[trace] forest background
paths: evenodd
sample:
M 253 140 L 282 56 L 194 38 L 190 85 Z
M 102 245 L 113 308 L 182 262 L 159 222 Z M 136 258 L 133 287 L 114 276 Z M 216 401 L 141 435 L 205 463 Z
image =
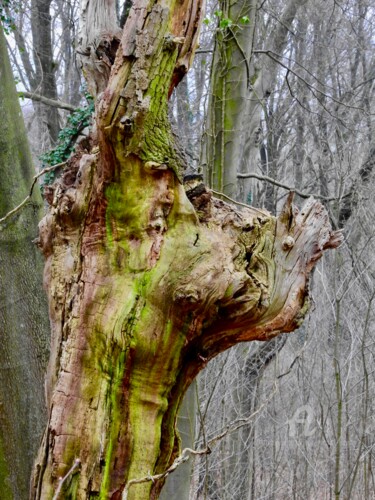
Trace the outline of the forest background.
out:
M 334 229 L 343 228 L 345 239 L 339 250 L 326 255 L 317 266 L 311 284 L 312 305 L 305 323 L 292 335 L 285 334 L 265 343 L 242 343 L 212 360 L 187 394 L 179 421 L 187 443 L 198 450 L 221 434 L 210 454 L 194 457 L 190 479 L 190 465 L 183 465 L 172 489 L 181 488 L 179 497 L 193 499 L 370 498 L 375 489 L 374 466 L 374 318 L 375 278 L 373 174 L 375 148 L 373 126 L 375 61 L 374 8 L 369 0 L 323 1 L 301 0 L 229 1 L 208 2 L 193 66 L 170 98 L 170 115 L 189 163 L 189 175 L 201 174 L 217 196 L 278 213 L 290 190 L 295 191 L 297 204 L 312 195 L 324 202 Z M 14 76 L 17 84 L 36 171 L 67 161 L 77 142 L 86 141 L 93 108 L 80 71 L 76 53 L 79 28 L 79 1 L 32 0 L 23 2 L 1 2 L 1 15 Z M 0 348 L 2 363 L 0 386 L 2 446 L 15 448 L 12 467 L 0 477 L 10 498 L 26 498 L 27 480 L 44 425 L 42 380 L 48 354 L 49 330 L 44 294 L 38 287 L 42 273 L 36 250 L 27 250 L 33 257 L 17 257 L 25 262 L 24 274 L 35 275 L 35 282 L 12 283 L 14 294 L 9 293 L 11 278 L 2 272 L 0 325 L 20 324 L 20 294 L 31 297 L 33 314 L 33 339 L 11 337 Z M 5 202 L 3 191 L 12 189 L 2 180 L 1 217 L 20 202 L 31 187 L 33 173 L 10 182 L 25 190 Z M 35 238 L 38 215 L 28 204 L 20 232 L 31 226 L 27 239 Z M 123 26 L 132 2 L 117 2 L 119 25 Z M 55 168 L 43 178 L 46 194 L 57 173 Z M 18 398 L 18 390 L 27 379 L 32 388 L 24 398 Z M 6 318 L 3 310 L 10 305 L 18 320 Z M 8 434 L 10 420 L 19 422 L 16 431 Z M 221 177 L 216 175 L 223 164 L 232 166 Z M 3 269 L 11 265 L 3 252 L 0 258 Z M 9 393 L 9 376 L 18 381 Z M 16 363 L 8 353 L 18 351 Z M 21 311 L 30 319 L 30 310 Z M 36 365 L 31 377 L 29 367 Z

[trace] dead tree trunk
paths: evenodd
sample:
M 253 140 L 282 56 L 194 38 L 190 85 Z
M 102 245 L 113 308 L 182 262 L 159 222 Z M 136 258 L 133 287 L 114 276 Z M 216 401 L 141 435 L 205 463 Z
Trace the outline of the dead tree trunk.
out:
M 258 339 L 267 340 L 281 332 L 290 332 L 300 324 L 308 306 L 307 276 L 324 249 L 338 246 L 341 236 L 331 231 L 327 215 L 322 205 L 311 199 L 299 214 L 289 199 L 279 219 L 251 207 L 240 212 L 213 197 L 203 184 L 184 188 L 180 181 L 183 163 L 170 129 L 167 114 L 167 98 L 189 66 L 196 44 L 202 12 L 201 2 L 185 0 L 179 2 L 135 0 L 121 36 L 100 30 L 101 19 L 108 24 L 109 15 L 90 19 L 96 34 L 91 40 L 92 46 L 81 48 L 83 67 L 91 89 L 96 91 L 96 133 L 92 135 L 90 149 L 76 154 L 55 190 L 50 210 L 40 225 L 40 245 L 46 258 L 45 284 L 49 297 L 52 339 L 48 379 L 49 421 L 33 477 L 32 499 L 50 499 L 77 458 L 80 462 L 61 486 L 65 498 L 121 498 L 126 484 L 132 479 L 163 472 L 179 453 L 179 439 L 175 431 L 175 416 L 188 385 L 213 356 L 241 341 Z M 157 498 L 163 481 L 130 485 L 128 499 Z

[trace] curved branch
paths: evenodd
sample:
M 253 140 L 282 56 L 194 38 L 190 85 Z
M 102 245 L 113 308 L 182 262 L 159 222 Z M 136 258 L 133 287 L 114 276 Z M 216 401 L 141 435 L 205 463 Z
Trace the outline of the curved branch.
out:
M 247 82 L 247 86 L 248 90 L 252 90 L 251 80 L 251 76 L 250 65 L 243 48 L 241 46 L 238 40 L 234 31 L 230 26 L 229 30 L 232 35 L 238 49 L 243 57 L 246 69 Z
M 140 484 L 148 482 L 152 482 L 154 483 L 159 480 L 166 478 L 169 474 L 173 472 L 181 465 L 186 462 L 189 458 L 189 454 L 197 456 L 198 455 L 205 455 L 211 453 L 211 450 L 208 448 L 201 450 L 194 450 L 190 448 L 185 448 L 168 469 L 162 473 L 155 475 L 150 475 L 137 479 L 133 479 L 128 482 L 125 487 L 122 494 L 122 500 L 128 500 L 129 487 L 136 484 Z
M 246 208 L 250 208 L 264 215 L 268 214 L 267 213 L 267 211 L 256 208 L 241 202 L 239 202 L 230 197 L 223 193 L 212 189 L 211 190 L 213 194 L 225 199 L 226 200 L 232 203 L 238 205 L 236 206 L 241 206 Z
M 352 196 L 350 192 L 342 196 L 338 197 L 326 197 L 316 193 L 306 193 L 301 191 L 296 188 L 282 183 L 274 179 L 267 176 L 264 176 L 252 173 L 248 173 L 242 174 L 240 173 L 236 175 L 239 178 L 254 178 L 259 180 L 268 182 L 276 186 L 286 190 L 291 191 L 295 193 L 302 198 L 307 199 L 311 197 L 325 201 L 329 202 L 334 201 Z
M 0 224 L 4 222 L 13 215 L 20 211 L 31 199 L 34 187 L 38 178 L 47 173 L 60 167 L 64 166 L 67 162 L 63 162 L 49 167 L 47 167 L 41 171 L 33 177 L 33 181 L 28 196 L 17 206 L 0 219 Z

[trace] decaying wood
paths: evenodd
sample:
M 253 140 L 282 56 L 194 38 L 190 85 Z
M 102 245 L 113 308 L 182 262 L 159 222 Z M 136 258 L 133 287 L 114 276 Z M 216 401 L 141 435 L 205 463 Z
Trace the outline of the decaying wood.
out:
M 54 190 L 49 212 L 40 225 L 39 244 L 46 258 L 45 285 L 49 298 L 52 339 L 47 385 L 49 421 L 33 477 L 32 498 L 50 499 L 78 458 L 80 464 L 61 486 L 66 498 L 120 498 L 128 481 L 165 472 L 179 454 L 179 440 L 174 427 L 177 409 L 187 388 L 196 375 L 214 355 L 241 341 L 269 339 L 281 332 L 290 332 L 300 324 L 308 307 L 308 279 L 312 268 L 325 249 L 337 247 L 342 235 L 331 231 L 327 213 L 319 202 L 309 200 L 300 212 L 293 206 L 291 195 L 278 218 L 252 208 L 240 210 L 213 197 L 211 192 L 201 184 L 189 185 L 187 194 L 180 181 L 183 165 L 175 147 L 167 116 L 167 96 L 186 70 L 196 45 L 202 6 L 200 2 L 140 1 L 135 2 L 127 21 L 105 88 L 101 88 L 96 107 L 97 119 L 91 152 L 75 154 Z M 162 480 L 154 483 L 133 481 L 127 491 L 128 499 L 157 498 L 162 485 Z M 94 66 L 90 66 L 92 82 L 96 76 Z M 98 81 L 102 81 L 102 72 L 98 69 Z

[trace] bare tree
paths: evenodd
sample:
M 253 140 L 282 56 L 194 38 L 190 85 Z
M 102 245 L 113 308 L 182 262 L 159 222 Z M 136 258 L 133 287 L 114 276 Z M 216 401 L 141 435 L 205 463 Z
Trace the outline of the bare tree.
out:
M 253 199 L 262 206 L 280 207 L 288 189 L 295 189 L 303 196 L 314 193 L 326 199 L 333 224 L 345 227 L 346 243 L 333 259 L 326 259 L 315 274 L 312 289 L 315 305 L 306 325 L 293 337 L 288 338 L 281 352 L 249 387 L 247 378 L 240 380 L 246 366 L 246 356 L 234 355 L 222 378 L 214 370 L 213 381 L 206 374 L 201 384 L 203 413 L 212 384 L 227 387 L 226 398 L 215 392 L 205 418 L 206 435 L 215 434 L 222 424 L 229 426 L 235 416 L 245 418 L 256 411 L 253 405 L 241 414 L 241 399 L 262 409 L 250 420 L 244 435 L 228 436 L 220 449 L 205 460 L 196 458 L 195 489 L 202 498 L 207 484 L 207 498 L 366 498 L 373 487 L 372 397 L 373 375 L 370 368 L 373 358 L 372 334 L 373 326 L 373 210 L 371 187 L 373 180 L 373 148 L 372 139 L 374 90 L 372 72 L 373 7 L 367 2 L 307 2 L 298 12 L 289 30 L 286 47 L 282 53 L 270 52 L 266 40 L 271 27 L 280 19 L 281 3 L 263 2 L 262 8 L 266 15 L 258 18 L 258 37 L 253 52 L 277 61 L 276 76 L 270 95 L 264 102 L 260 123 L 258 160 L 247 175 L 258 182 L 252 188 Z M 278 388 L 270 402 L 265 399 L 275 382 Z M 250 360 L 255 350 L 254 345 L 247 353 Z M 241 392 L 249 397 L 235 398 Z

